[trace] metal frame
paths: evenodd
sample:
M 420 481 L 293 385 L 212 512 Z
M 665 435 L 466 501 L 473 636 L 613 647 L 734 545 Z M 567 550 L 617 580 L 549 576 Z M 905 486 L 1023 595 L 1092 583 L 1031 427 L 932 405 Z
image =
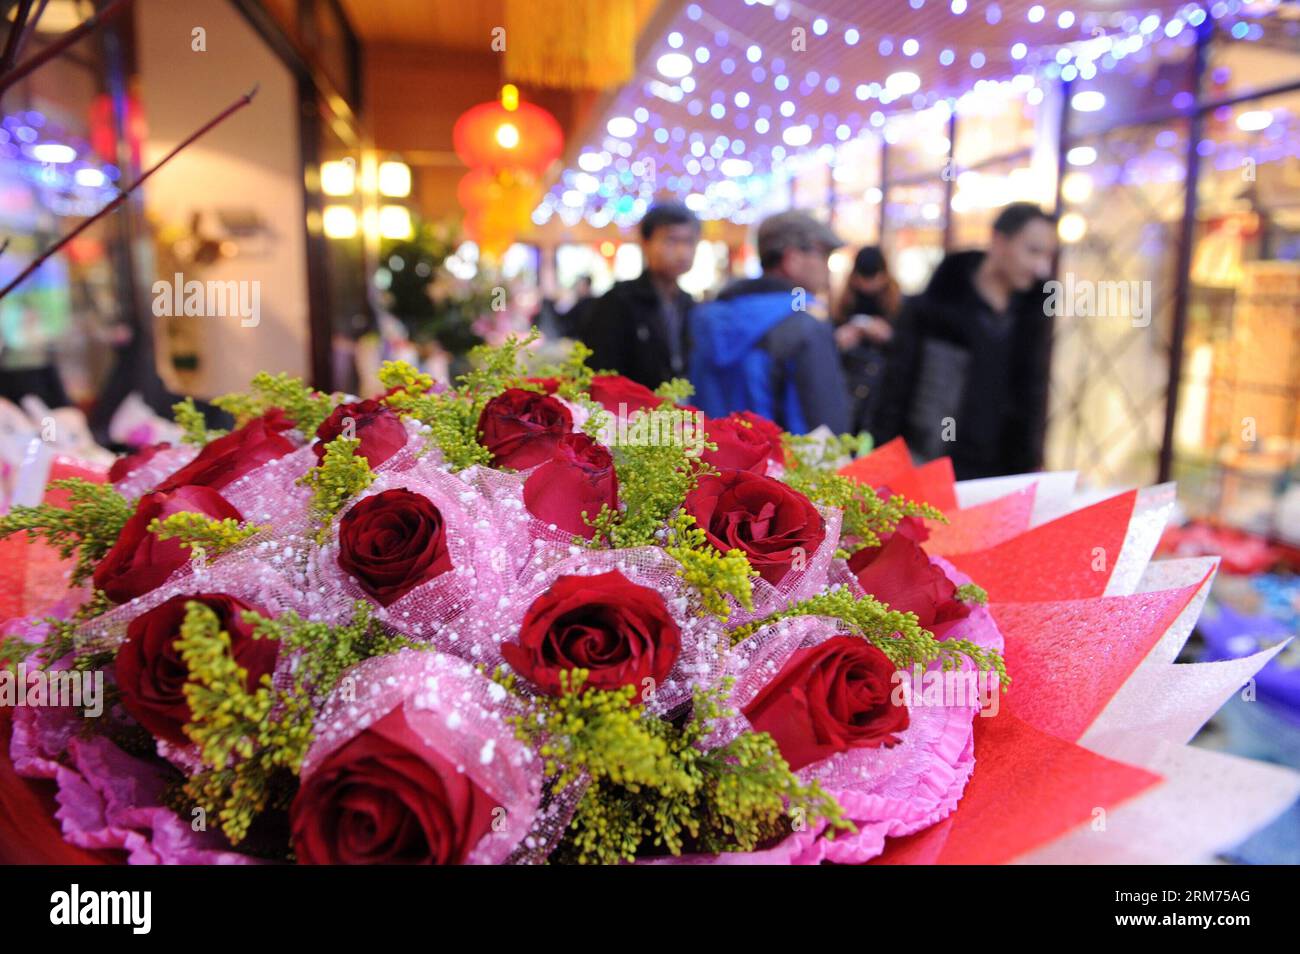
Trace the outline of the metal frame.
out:
M 1176 262 L 1176 279 L 1165 408 L 1165 417 L 1159 459 L 1158 481 L 1168 481 L 1172 472 L 1174 435 L 1181 382 L 1190 295 L 1190 272 L 1194 241 L 1200 177 L 1200 157 L 1198 146 L 1203 128 L 1204 110 L 1199 110 L 1189 118 L 1188 136 L 1185 155 L 1184 206 Z M 1197 27 L 1192 75 L 1198 101 L 1214 28 L 1212 20 L 1208 19 Z

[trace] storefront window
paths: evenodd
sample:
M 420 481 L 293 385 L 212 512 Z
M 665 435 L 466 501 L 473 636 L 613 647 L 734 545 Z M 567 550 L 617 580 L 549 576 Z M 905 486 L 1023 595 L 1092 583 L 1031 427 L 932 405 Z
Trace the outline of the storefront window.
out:
M 1029 75 L 1002 83 L 992 83 L 963 95 L 957 101 L 956 138 L 953 151 L 953 161 L 958 170 L 969 169 L 1033 146 L 1043 98 L 1042 90 L 1035 87 Z
M 837 232 L 850 244 L 856 246 L 874 244 L 879 241 L 880 205 L 882 198 L 880 175 L 880 139 L 871 135 L 863 135 L 837 147 L 833 172 L 835 203 L 833 224 Z
M 945 108 L 933 108 L 920 112 L 900 115 L 891 119 L 883 131 L 887 151 L 884 196 L 884 230 L 883 245 L 886 256 L 903 291 L 909 293 L 919 292 L 944 254 L 944 227 L 948 185 L 944 171 L 950 172 L 949 111 Z
M 7 92 L 0 107 L 0 232 L 9 242 L 0 259 L 0 286 L 5 286 L 47 248 L 112 197 L 121 180 L 117 141 L 108 96 L 101 92 L 98 76 L 104 68 L 98 45 L 83 42 L 72 55 L 56 59 Z M 130 299 L 112 249 L 119 244 L 121 221 L 101 221 L 49 260 L 22 285 L 0 302 L 0 394 L 17 404 L 26 396 L 40 418 L 40 405 L 91 404 L 111 370 L 112 347 L 132 334 L 125 321 Z M 26 55 L 32 55 L 48 42 L 49 32 L 37 30 Z M 79 15 L 64 27 L 75 26 Z
M 1283 486 L 1300 461 L 1300 211 L 1300 93 L 1224 106 L 1206 117 L 1202 152 L 1184 377 L 1175 436 L 1178 478 L 1197 491 L 1188 495 L 1198 514 L 1266 533 L 1273 530 L 1274 488 Z
M 1210 45 L 1207 66 L 1201 85 L 1203 98 L 1211 101 L 1272 88 L 1293 82 L 1296 74 L 1296 60 L 1300 52 L 1300 20 L 1292 9 L 1287 16 L 1216 22 Z
M 1188 123 L 1182 120 L 1171 124 L 1123 127 L 1099 136 L 1070 141 L 1059 230 L 1062 242 L 1056 300 L 1049 299 L 1054 321 L 1052 384 L 1049 406 L 1048 467 L 1080 470 L 1082 479 L 1095 485 L 1140 484 L 1156 479 L 1165 417 L 1169 375 L 1169 354 L 1177 278 L 1177 248 L 1184 202 L 1184 163 Z

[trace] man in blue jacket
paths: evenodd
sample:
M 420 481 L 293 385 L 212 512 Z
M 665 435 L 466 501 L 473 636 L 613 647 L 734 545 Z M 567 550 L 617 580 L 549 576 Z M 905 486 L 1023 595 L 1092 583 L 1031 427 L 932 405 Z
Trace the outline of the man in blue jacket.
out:
M 825 318 L 825 296 L 829 289 L 829 255 L 844 242 L 827 226 L 800 210 L 770 216 L 759 225 L 756 244 L 763 273 L 760 278 L 737 281 L 723 290 L 716 300 L 696 307 L 691 316 L 690 379 L 696 390 L 692 403 L 713 418 L 744 409 L 768 417 L 792 433 L 805 433 L 825 424 L 834 433 L 848 432 L 851 420 L 849 399 L 831 326 Z

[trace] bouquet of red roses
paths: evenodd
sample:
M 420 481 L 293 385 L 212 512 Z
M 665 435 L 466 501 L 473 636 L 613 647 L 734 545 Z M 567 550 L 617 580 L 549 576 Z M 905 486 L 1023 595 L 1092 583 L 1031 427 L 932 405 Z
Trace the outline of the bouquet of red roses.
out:
M 15 687 L 42 687 L 44 703 L 14 707 L 10 755 L 18 774 L 57 781 L 61 836 L 80 848 L 122 848 L 134 862 L 462 863 L 870 860 L 908 834 L 944 832 L 972 778 L 982 717 L 998 714 L 1008 685 L 1003 622 L 968 572 L 1007 588 L 1018 584 L 996 549 L 1030 537 L 1034 484 L 978 507 L 957 508 L 951 479 L 901 462 L 889 446 L 840 471 L 855 441 L 793 437 L 751 413 L 710 420 L 689 405 L 684 381 L 651 390 L 586 368 L 582 351 L 560 366 L 528 369 L 526 340 L 476 352 L 473 370 L 446 388 L 400 362 L 383 368 L 384 394 L 365 400 L 316 392 L 285 376 L 256 375 L 248 392 L 217 400 L 237 422 L 231 433 L 212 433 L 190 402 L 176 406 L 186 440 L 119 459 L 104 481 L 55 481 L 61 497 L 0 516 L 4 546 L 58 551 L 68 588 L 56 607 L 14 604 L 0 656 Z M 1105 805 L 1133 797 L 1157 776 L 1099 758 L 1085 768 L 1105 778 Z M 1056 701 L 1041 658 L 1024 654 L 1032 698 L 1016 712 L 1026 718 Z M 1076 742 L 1138 663 L 1123 673 L 1104 663 L 1090 719 L 1063 726 Z M 1173 611 L 1137 627 L 1139 641 L 1167 639 L 1201 583 Z M 1075 805 L 1059 808 L 1023 850 L 1063 833 L 1082 820 Z M 1137 505 L 1132 501 L 1116 551 L 1124 573 L 1142 570 L 1124 550 Z M 1071 587 L 1071 569 L 1039 567 Z M 988 741 L 992 753 L 1013 743 L 1005 734 Z

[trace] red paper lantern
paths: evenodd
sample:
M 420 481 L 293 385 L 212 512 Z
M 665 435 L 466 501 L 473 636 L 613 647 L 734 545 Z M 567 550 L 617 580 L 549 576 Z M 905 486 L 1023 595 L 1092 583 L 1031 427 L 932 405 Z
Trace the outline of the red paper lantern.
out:
M 519 102 L 515 109 L 507 110 L 499 101 L 478 104 L 460 116 L 453 129 L 453 143 L 455 151 L 461 160 L 473 169 L 483 167 L 494 171 L 511 169 L 524 170 L 540 176 L 563 151 L 563 133 L 557 121 L 548 111 L 529 103 Z

